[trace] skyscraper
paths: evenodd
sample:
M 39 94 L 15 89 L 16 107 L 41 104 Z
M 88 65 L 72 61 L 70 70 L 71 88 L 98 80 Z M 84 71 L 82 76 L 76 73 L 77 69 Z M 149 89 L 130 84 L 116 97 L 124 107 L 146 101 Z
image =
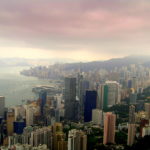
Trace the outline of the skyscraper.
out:
M 5 97 L 1 96 L 0 97 L 0 117 L 4 117 L 5 107 Z
M 34 124 L 34 111 L 32 107 L 27 105 L 26 108 L 26 126 L 30 126 Z
M 45 104 L 46 104 L 47 96 L 47 92 L 43 91 L 41 91 L 39 95 L 39 99 L 41 100 L 40 109 L 41 107 L 41 114 L 43 117 L 43 112 Z
M 9 136 L 13 135 L 14 131 L 14 124 L 13 124 L 15 120 L 15 116 L 14 109 L 9 109 L 7 115 L 7 135 Z
M 79 98 L 80 104 L 82 104 L 83 96 L 83 84 L 82 86 L 83 80 L 83 75 L 79 74 L 78 74 L 77 78 L 77 82 L 76 86 L 77 84 L 76 88 L 77 86 L 76 94 L 77 92 L 77 97 Z
M 79 116 L 80 120 L 83 120 L 84 110 L 84 100 L 85 92 L 88 88 L 89 90 L 89 82 L 85 80 L 84 79 L 82 74 L 78 74 L 77 81 L 77 87 L 76 85 L 77 89 L 77 96 L 79 100 Z
M 98 92 L 97 107 L 98 109 L 102 109 L 104 110 L 108 108 L 106 107 L 110 107 L 116 104 L 120 103 L 121 96 L 120 91 L 120 84 L 118 82 L 114 81 L 106 81 L 106 83 L 101 85 L 99 85 Z
M 108 104 L 107 102 L 108 107 L 110 107 L 116 104 L 120 103 L 121 96 L 120 95 L 120 84 L 118 82 L 114 81 L 108 81 L 105 83 L 108 87 Z
M 75 108 L 76 98 L 76 78 L 65 78 L 65 96 L 64 94 L 65 98 L 65 119 L 68 120 L 76 120 L 76 112 Z
M 132 146 L 134 142 L 136 130 L 135 119 L 135 106 L 133 105 L 132 104 L 129 108 L 129 117 L 128 132 L 128 138 L 127 145 Z
M 60 142 L 60 141 L 64 141 L 64 138 L 63 127 L 61 123 L 55 123 L 53 126 L 53 150 L 59 150 Z
M 115 143 L 115 131 L 116 119 L 116 115 L 110 112 L 108 112 L 105 114 L 104 123 L 104 133 L 103 144 L 104 144 L 113 143 L 111 144 Z
M 84 120 L 85 122 L 89 122 L 92 121 L 92 110 L 96 108 L 97 93 L 96 91 L 92 91 L 88 90 L 89 91 L 86 91 L 85 99 L 84 112 Z
M 19 115 L 14 123 L 13 122 L 14 128 L 14 133 L 18 134 L 22 134 L 23 132 L 23 130 L 26 126 L 26 124 L 21 115 Z
M 103 114 L 102 110 L 98 109 L 93 109 L 92 112 L 92 122 L 97 125 L 102 125 Z
M 103 85 L 99 85 L 98 90 L 97 104 L 97 108 L 100 109 L 105 110 L 107 108 L 108 104 L 108 85 L 102 84 Z

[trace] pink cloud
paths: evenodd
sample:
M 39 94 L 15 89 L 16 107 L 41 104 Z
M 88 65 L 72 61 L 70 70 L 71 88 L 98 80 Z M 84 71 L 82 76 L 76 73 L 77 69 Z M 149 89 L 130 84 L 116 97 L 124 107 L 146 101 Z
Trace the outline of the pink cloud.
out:
M 66 40 L 66 44 L 68 39 L 77 39 L 81 44 L 83 39 L 89 41 L 95 39 L 106 39 L 121 38 L 123 39 L 132 37 L 135 34 L 141 34 L 147 38 L 147 33 L 149 32 L 150 20 L 149 14 L 150 10 L 150 2 L 143 0 L 144 1 L 136 0 L 131 1 L 129 0 L 122 0 L 124 1 L 116 0 L 111 1 L 109 0 L 97 0 L 87 1 L 83 0 L 79 1 L 66 1 L 32 0 L 34 1 L 26 0 L 7 0 L 0 1 L 0 38 L 8 38 L 25 41 L 26 43 L 33 44 L 32 41 L 41 41 L 41 45 L 50 43 L 44 41 L 55 41 L 54 44 L 57 43 L 57 39 Z

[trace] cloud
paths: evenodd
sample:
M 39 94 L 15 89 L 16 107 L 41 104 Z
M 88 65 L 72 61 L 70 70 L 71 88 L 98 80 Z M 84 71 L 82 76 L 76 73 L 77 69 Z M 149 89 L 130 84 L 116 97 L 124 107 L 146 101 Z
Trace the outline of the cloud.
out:
M 0 46 L 7 47 L 9 45 L 13 47 L 17 47 L 19 46 L 24 48 L 27 47 L 27 52 L 29 48 L 36 49 L 41 49 L 58 52 L 58 56 L 62 51 L 68 53 L 76 53 L 76 57 L 80 58 L 78 55 L 80 54 L 79 51 L 83 54 L 83 52 L 87 54 L 96 53 L 96 56 L 92 55 L 91 59 L 98 59 L 97 54 L 102 55 L 103 59 L 107 54 L 109 58 L 110 57 L 115 57 L 114 52 L 118 53 L 118 56 L 131 54 L 136 53 L 140 53 L 142 48 L 143 52 L 148 52 L 149 48 L 150 19 L 149 15 L 150 11 L 150 0 L 79 0 L 75 1 L 69 0 L 62 1 L 36 0 L 0 0 Z

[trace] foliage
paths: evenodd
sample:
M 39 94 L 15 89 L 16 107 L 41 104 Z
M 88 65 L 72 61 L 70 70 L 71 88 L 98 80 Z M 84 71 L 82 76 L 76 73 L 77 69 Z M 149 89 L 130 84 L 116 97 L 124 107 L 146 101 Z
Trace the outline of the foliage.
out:
M 128 149 L 131 150 L 150 150 L 150 136 L 145 136 L 145 137 L 138 140 L 137 143 L 136 143 L 130 148 Z
M 103 142 L 103 138 L 101 138 L 103 135 L 103 130 L 99 128 L 92 128 L 92 131 L 90 135 L 88 135 L 88 140 L 87 138 L 88 143 L 87 141 L 88 145 L 88 150 L 94 150 L 97 146 L 98 145 Z
M 120 144 L 125 145 L 127 144 L 127 134 L 125 132 L 121 131 L 120 132 L 116 132 L 116 134 L 115 138 L 116 144 Z
M 129 105 L 125 104 L 117 104 L 119 105 L 115 105 L 111 107 L 106 109 L 105 112 L 110 112 L 108 111 L 113 112 L 117 115 L 117 126 L 119 123 L 123 123 L 128 121 L 129 107 Z

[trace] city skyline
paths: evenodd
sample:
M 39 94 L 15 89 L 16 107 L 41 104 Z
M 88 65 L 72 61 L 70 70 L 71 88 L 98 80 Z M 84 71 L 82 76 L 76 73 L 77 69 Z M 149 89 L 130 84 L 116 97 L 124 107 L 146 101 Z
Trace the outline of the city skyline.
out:
M 37 58 L 44 58 L 42 59 L 51 58 L 63 59 L 65 58 L 77 61 L 85 61 L 102 60 L 136 54 L 140 55 L 143 54 L 150 55 L 149 48 L 149 34 L 150 30 L 149 27 L 150 23 L 149 19 L 150 3 L 148 0 L 112 0 L 114 1 L 106 0 L 99 0 L 89 1 L 79 0 L 75 2 L 70 0 L 56 1 L 47 1 L 38 0 L 34 1 L 24 0 L 21 1 L 17 0 L 8 1 L 10 0 L 2 0 L 0 4 L 0 57 Z
M 150 150 L 150 144 L 150 54 L 149 47 L 150 21 L 149 17 L 150 7 L 150 0 L 43 0 L 1 0 L 0 3 L 0 150 L 106 150 Z

